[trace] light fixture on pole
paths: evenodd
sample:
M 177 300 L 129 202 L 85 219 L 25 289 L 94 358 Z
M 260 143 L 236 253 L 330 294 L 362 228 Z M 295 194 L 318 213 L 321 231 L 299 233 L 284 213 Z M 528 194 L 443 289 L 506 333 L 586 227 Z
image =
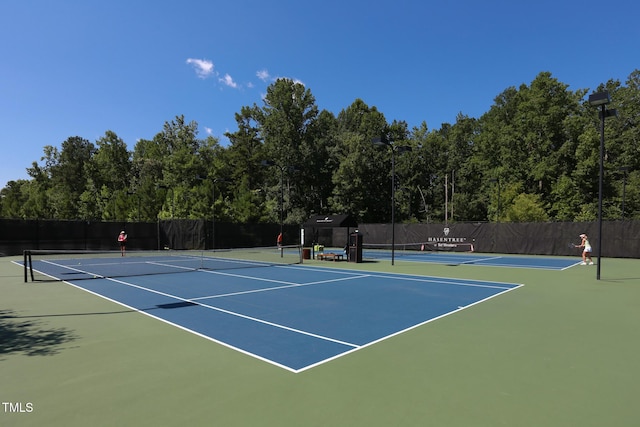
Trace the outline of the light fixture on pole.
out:
M 617 111 L 614 109 L 607 110 L 606 107 L 611 101 L 608 91 L 595 93 L 590 95 L 588 101 L 590 105 L 600 107 L 600 146 L 599 153 L 600 157 L 599 162 L 599 180 L 598 203 L 598 230 L 597 271 L 596 278 L 600 281 L 601 265 L 601 259 L 603 239 L 602 232 L 602 224 L 603 190 L 604 168 L 604 149 L 605 127 L 605 121 L 606 117 L 617 116 Z
M 412 151 L 411 147 L 407 146 L 397 146 L 385 136 L 372 139 L 372 143 L 377 146 L 385 146 L 391 148 L 392 172 L 391 181 L 392 185 L 391 192 L 392 238 L 392 244 L 391 265 L 394 265 L 395 259 L 395 186 L 396 188 L 395 179 L 395 155 L 405 152 Z

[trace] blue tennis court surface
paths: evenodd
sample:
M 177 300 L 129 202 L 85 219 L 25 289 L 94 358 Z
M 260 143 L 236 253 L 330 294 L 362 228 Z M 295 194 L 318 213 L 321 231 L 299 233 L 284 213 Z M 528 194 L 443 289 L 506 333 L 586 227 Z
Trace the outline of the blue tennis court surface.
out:
M 68 283 L 208 339 L 293 372 L 300 372 L 366 347 L 382 340 L 518 288 L 518 284 L 356 271 L 328 268 L 286 265 L 282 266 L 261 266 L 223 270 L 207 270 L 117 278 L 99 278 L 87 280 L 64 279 Z M 47 266 L 56 265 L 56 261 L 48 261 Z M 73 261 L 64 260 L 71 267 Z
M 396 259 L 403 261 L 432 263 L 454 265 L 470 265 L 504 267 L 513 268 L 526 268 L 556 270 L 563 270 L 579 264 L 580 260 L 576 258 L 536 256 L 522 256 L 491 254 L 484 254 L 453 252 L 442 252 L 400 251 L 395 253 Z M 390 260 L 392 256 L 390 251 L 387 250 L 383 251 L 365 251 L 362 256 L 369 259 Z

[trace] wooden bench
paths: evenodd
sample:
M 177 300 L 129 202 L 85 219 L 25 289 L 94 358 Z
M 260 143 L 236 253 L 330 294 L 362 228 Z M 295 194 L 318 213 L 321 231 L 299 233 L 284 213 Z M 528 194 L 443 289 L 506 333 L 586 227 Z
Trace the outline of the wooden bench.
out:
M 331 260 L 335 262 L 336 261 L 344 259 L 342 254 L 332 253 L 320 253 L 315 257 L 319 260 Z

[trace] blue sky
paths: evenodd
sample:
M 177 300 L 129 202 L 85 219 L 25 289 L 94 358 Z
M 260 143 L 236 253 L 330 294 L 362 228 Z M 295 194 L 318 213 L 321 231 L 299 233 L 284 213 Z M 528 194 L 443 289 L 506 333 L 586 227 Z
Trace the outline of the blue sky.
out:
M 0 144 L 0 189 L 10 180 L 29 178 L 25 170 L 42 157 L 44 145 L 58 146 L 70 136 L 80 136 L 94 142 L 111 129 L 132 149 L 139 138 L 149 139 L 162 130 L 163 124 L 179 115 L 199 124 L 199 137 L 216 136 L 225 144 L 224 132 L 237 130 L 233 115 L 246 105 L 260 104 L 267 87 L 277 76 L 298 80 L 311 90 L 319 108 L 338 113 L 359 98 L 383 113 L 388 121 L 405 120 L 411 128 L 426 122 L 430 129 L 439 129 L 443 122 L 454 123 L 457 113 L 479 118 L 505 88 L 530 83 L 541 71 L 548 71 L 572 90 L 592 89 L 612 78 L 624 83 L 631 72 L 640 67 L 640 7 L 638 1 L 546 0 L 524 2 L 516 0 L 395 1 L 327 0 L 315 2 L 285 0 L 183 1 L 0 0 Z

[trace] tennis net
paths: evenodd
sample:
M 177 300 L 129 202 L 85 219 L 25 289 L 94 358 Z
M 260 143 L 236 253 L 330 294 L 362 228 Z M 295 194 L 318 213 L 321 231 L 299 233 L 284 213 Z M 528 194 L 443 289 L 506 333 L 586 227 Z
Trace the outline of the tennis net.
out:
M 465 242 L 457 242 L 453 243 L 449 242 L 438 242 L 431 241 L 427 242 L 397 243 L 394 244 L 386 243 L 363 243 L 362 246 L 365 258 L 368 253 L 372 255 L 390 253 L 394 250 L 395 253 L 400 256 L 404 254 L 413 255 L 423 252 L 448 251 L 467 252 L 474 252 L 474 247 L 473 243 Z
M 126 277 L 161 274 L 183 273 L 188 271 L 237 269 L 289 265 L 302 263 L 302 248 L 298 245 L 277 247 L 264 247 L 224 249 L 199 251 L 194 250 L 136 251 L 128 251 L 124 257 L 119 251 L 78 251 L 56 250 L 24 250 L 24 281 L 65 281 L 104 278 Z

